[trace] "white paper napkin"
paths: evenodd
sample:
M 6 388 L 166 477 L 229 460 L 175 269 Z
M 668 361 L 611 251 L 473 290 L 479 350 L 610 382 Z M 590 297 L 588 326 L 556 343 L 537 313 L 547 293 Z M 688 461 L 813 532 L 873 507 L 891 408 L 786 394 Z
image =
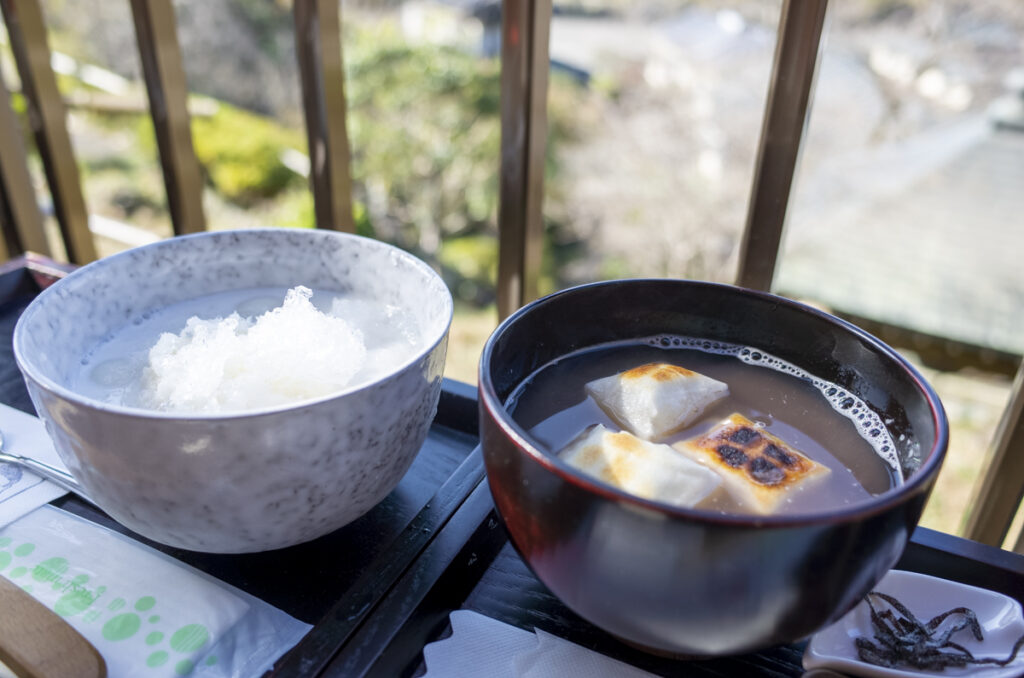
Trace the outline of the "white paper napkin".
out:
M 63 489 L 16 465 L 0 462 L 0 527 L 8 524 L 39 507 L 66 493 Z M 0 431 L 3 435 L 4 450 L 14 454 L 30 457 L 64 470 L 65 466 L 57 454 L 41 420 L 16 409 L 0 404 Z
M 516 678 L 514 663 L 516 657 L 537 647 L 537 639 L 534 633 L 517 628 L 468 610 L 456 610 L 449 615 L 453 633 L 449 638 L 426 645 L 423 650 L 425 662 L 428 668 L 425 678 L 443 678 L 463 676 L 467 678 L 478 675 L 494 678 Z
M 429 644 L 424 649 L 424 657 L 427 668 L 426 678 L 652 678 L 652 674 L 582 647 L 538 629 L 531 633 L 468 610 L 458 610 L 451 613 L 450 618 L 453 633 L 449 638 Z
M 516 675 L 523 678 L 654 678 L 652 674 L 577 645 L 536 628 L 535 631 L 538 642 L 535 650 L 519 655 L 516 659 Z

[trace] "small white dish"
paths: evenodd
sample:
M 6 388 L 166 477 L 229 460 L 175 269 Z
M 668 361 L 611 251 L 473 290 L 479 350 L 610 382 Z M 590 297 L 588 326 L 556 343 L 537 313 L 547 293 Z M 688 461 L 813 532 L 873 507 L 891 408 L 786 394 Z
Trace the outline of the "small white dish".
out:
M 968 607 L 975 612 L 985 640 L 978 641 L 966 630 L 955 635 L 952 639 L 967 649 L 976 657 L 1006 658 L 1017 640 L 1024 634 L 1024 617 L 1021 606 L 1017 601 L 999 593 L 947 580 L 910 572 L 892 570 L 873 589 L 897 598 L 921 621 L 926 622 L 935 616 L 956 607 Z M 867 603 L 862 602 L 843 618 L 813 636 L 804 654 L 803 665 L 806 670 L 831 669 L 852 675 L 873 678 L 919 678 L 923 676 L 971 676 L 975 678 L 1018 678 L 1024 674 L 1024 649 L 1008 666 L 977 665 L 934 671 L 906 669 L 891 669 L 859 661 L 854 641 L 858 637 L 874 638 L 874 632 Z

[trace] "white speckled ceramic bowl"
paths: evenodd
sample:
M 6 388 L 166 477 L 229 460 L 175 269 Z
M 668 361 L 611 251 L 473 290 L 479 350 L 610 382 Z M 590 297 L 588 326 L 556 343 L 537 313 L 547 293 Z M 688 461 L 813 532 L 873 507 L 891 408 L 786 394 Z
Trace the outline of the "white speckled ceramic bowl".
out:
M 112 256 L 80 269 L 38 296 L 22 315 L 14 333 L 14 353 L 35 406 L 66 465 L 96 503 L 122 524 L 158 542 L 198 551 L 232 553 L 269 550 L 307 541 L 335 530 L 365 513 L 394 488 L 422 445 L 438 402 L 453 301 L 438 275 L 416 257 L 378 241 L 330 231 L 285 229 L 209 232 L 175 238 Z M 184 300 L 223 290 L 301 284 L 316 290 L 353 292 L 399 307 L 414 316 L 426 337 L 422 351 L 378 380 L 322 398 L 240 414 L 180 415 L 105 404 L 78 394 L 68 387 L 84 356 L 109 335 L 144 314 Z

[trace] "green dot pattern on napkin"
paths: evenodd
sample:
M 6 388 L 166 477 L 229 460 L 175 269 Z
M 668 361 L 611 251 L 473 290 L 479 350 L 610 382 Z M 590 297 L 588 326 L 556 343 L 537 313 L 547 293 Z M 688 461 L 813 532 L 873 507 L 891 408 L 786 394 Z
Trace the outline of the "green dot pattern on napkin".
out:
M 89 608 L 97 598 L 99 598 L 106 590 L 106 586 L 100 586 L 96 590 L 91 592 L 80 585 L 76 586 L 71 586 L 69 591 L 54 604 L 54 611 L 61 616 L 72 616 Z
M 32 543 L 24 543 L 13 549 L 13 555 L 9 552 L 5 550 L 0 552 L 0 570 L 5 569 L 12 561 L 14 557 L 24 557 L 30 555 L 34 550 L 36 546 Z M 26 568 L 18 566 L 8 574 L 12 577 L 22 576 Z M 8 537 L 0 538 L 0 548 L 5 548 L 11 545 L 12 539 Z
M 67 571 L 69 564 L 66 559 L 59 557 L 54 557 L 45 560 L 36 565 L 32 571 L 32 577 L 38 582 L 52 582 L 56 585 L 55 590 L 60 588 L 59 580 Z
M 104 624 L 102 632 L 105 639 L 112 641 L 118 641 L 127 639 L 134 635 L 139 629 L 141 625 L 141 621 L 137 614 L 131 613 L 124 613 L 114 616 Z
M 178 629 L 171 637 L 170 642 L 172 649 L 182 653 L 191 653 L 201 648 L 209 640 L 209 634 L 206 628 L 199 624 L 189 624 Z

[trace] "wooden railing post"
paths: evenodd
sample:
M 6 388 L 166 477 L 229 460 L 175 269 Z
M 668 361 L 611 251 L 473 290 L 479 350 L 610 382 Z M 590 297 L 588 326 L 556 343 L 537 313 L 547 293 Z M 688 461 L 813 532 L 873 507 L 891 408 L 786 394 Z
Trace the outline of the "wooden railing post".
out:
M 187 103 L 187 87 L 172 0 L 130 0 L 141 64 L 146 86 L 173 227 L 176 234 L 199 232 L 206 228 L 202 204 L 203 189 L 199 166 L 193 147 Z
M 775 271 L 789 199 L 807 120 L 807 115 L 817 64 L 818 51 L 827 7 L 827 0 L 784 0 L 780 20 L 773 69 L 761 134 L 746 224 L 740 248 L 737 284 L 753 289 L 770 290 Z
M 340 33 L 340 10 L 338 0 L 295 0 L 293 7 L 297 58 L 300 72 L 310 160 L 310 183 L 314 198 L 316 226 L 349 232 L 355 231 L 352 205 L 350 167 L 351 156 L 346 125 L 346 105 Z
M 51 55 L 48 45 L 45 25 L 39 0 L 0 0 L 0 5 L 9 36 L 28 110 L 28 116 L 50 189 L 55 213 L 61 229 L 68 258 L 74 263 L 87 263 L 97 257 L 94 241 L 88 227 L 88 215 L 81 189 L 79 173 L 66 126 L 66 110 L 50 63 Z M 34 193 L 29 192 L 20 197 L 10 193 L 6 196 L 12 205 L 18 200 L 30 196 L 34 199 Z M 25 247 L 33 249 L 39 244 L 34 238 L 32 244 L 24 243 Z M 30 222 L 23 222 L 23 230 L 34 229 Z M 23 219 L 27 208 L 17 214 L 17 219 Z
M 14 238 L 13 230 L 7 210 L 7 203 L 5 199 L 3 186 L 0 184 L 0 262 L 5 261 L 11 258 L 13 252 L 21 252 L 20 246 Z
M 499 236 L 499 251 L 497 295 L 499 317 L 505 318 L 523 304 L 536 298 L 543 244 L 544 228 L 542 215 L 544 167 L 547 131 L 547 103 L 550 25 L 552 12 L 552 0 L 502 0 L 501 158 L 498 224 Z
M 29 250 L 49 256 L 50 250 L 43 228 L 43 223 L 28 170 L 26 151 L 22 136 L 22 128 L 11 106 L 9 92 L 0 73 L 0 164 L 0 245 L 0 261 Z
M 1012 522 L 1024 496 L 1024 361 L 1016 376 L 1008 403 L 997 429 L 982 477 L 975 485 L 972 499 L 968 505 L 968 518 L 965 533 L 967 538 L 994 546 L 1002 546 Z M 1024 531 L 1014 548 L 1024 552 Z

